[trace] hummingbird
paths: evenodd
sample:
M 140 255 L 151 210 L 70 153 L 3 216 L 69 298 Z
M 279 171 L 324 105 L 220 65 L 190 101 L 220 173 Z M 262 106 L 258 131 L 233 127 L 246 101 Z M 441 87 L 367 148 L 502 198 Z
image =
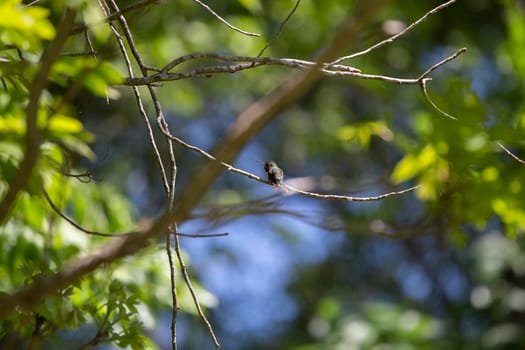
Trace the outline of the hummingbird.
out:
M 278 167 L 278 165 L 273 161 L 268 161 L 264 163 L 264 168 L 269 180 L 273 186 L 275 192 L 280 187 L 282 188 L 284 192 L 288 192 L 286 187 L 283 183 L 284 177 L 284 173 L 282 169 Z

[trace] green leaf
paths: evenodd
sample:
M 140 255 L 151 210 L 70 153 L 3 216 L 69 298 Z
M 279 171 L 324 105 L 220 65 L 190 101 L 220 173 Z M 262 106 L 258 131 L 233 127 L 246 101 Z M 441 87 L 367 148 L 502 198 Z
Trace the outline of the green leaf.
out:
M 350 125 L 344 126 L 338 129 L 337 134 L 337 138 L 344 141 L 349 142 L 354 140 L 358 141 L 360 145 L 364 147 L 368 147 L 372 136 L 378 136 L 384 140 L 390 142 L 393 138 L 393 133 L 384 121 L 371 121 L 373 122 L 357 123 Z
M 9 159 L 13 159 L 18 160 L 22 159 L 23 155 L 23 151 L 20 145 L 20 144 L 12 142 L 4 141 L 0 141 L 0 162 L 5 161 Z
M 77 137 L 69 135 L 61 136 L 61 143 L 66 146 L 68 150 L 72 151 L 77 154 L 86 158 L 91 161 L 94 161 L 96 158 L 96 156 L 92 149 L 84 142 Z
M 51 40 L 55 35 L 55 30 L 53 26 L 47 19 L 49 15 L 49 10 L 39 6 L 21 6 L 21 1 L 17 0 L 3 0 L 0 4 L 0 12 L 2 15 L 0 21 L 0 42 L 14 45 L 23 50 L 35 50 L 39 44 L 39 40 Z
M 438 158 L 438 154 L 432 145 L 428 145 L 423 148 L 420 153 L 415 155 L 411 154 L 406 155 L 397 165 L 394 170 L 392 174 L 392 179 L 395 183 L 399 183 L 410 179 L 417 175 L 432 165 L 436 163 Z
M 83 126 L 81 122 L 77 119 L 64 115 L 57 114 L 53 116 L 48 123 L 48 130 L 52 132 L 59 133 L 77 133 L 83 131 Z

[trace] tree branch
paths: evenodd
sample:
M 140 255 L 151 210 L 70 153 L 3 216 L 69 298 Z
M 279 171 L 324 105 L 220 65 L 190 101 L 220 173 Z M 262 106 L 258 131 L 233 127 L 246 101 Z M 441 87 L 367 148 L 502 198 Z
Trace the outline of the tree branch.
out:
M 419 76 L 418 80 L 422 80 L 428 77 L 428 75 L 438 68 L 447 63 L 451 61 L 467 51 L 467 48 L 460 48 L 453 54 L 443 59 L 432 66 L 428 69 L 421 75 Z
M 506 153 L 511 157 L 518 162 L 522 164 L 525 164 L 525 160 L 524 160 L 520 158 L 516 155 L 513 153 L 501 143 L 499 142 L 497 142 L 498 146 Z
M 430 98 L 427 88 L 427 82 L 431 80 L 431 78 L 428 78 L 428 75 L 438 68 L 452 60 L 456 58 L 460 55 L 466 52 L 468 50 L 465 48 L 461 48 L 453 54 L 443 59 L 432 66 L 428 69 L 422 74 L 420 75 L 418 79 L 422 94 L 426 101 L 437 111 L 441 114 L 453 120 L 457 120 L 457 118 L 447 113 L 437 106 Z
M 51 199 L 48 193 L 44 190 L 42 190 L 45 198 L 48 203 L 55 212 L 58 215 L 78 230 L 87 234 L 103 237 L 107 237 L 114 238 L 125 236 L 136 235 L 140 233 L 136 231 L 121 233 L 106 233 L 92 230 L 85 228 L 79 224 L 74 220 L 61 211 L 55 203 Z M 229 233 L 198 234 L 192 234 L 177 232 L 176 234 L 179 236 L 194 238 L 220 237 L 229 235 Z
M 245 35 L 250 36 L 258 37 L 262 36 L 260 34 L 248 32 L 234 26 L 228 22 L 219 15 L 214 11 L 210 7 L 199 0 L 192 0 L 204 8 L 220 21 L 231 29 Z
M 364 202 L 365 201 L 375 201 L 384 199 L 392 196 L 396 196 L 408 193 L 414 191 L 420 187 L 420 185 L 415 186 L 408 188 L 404 190 L 396 191 L 391 192 L 375 196 L 359 197 L 339 195 L 327 194 L 322 194 L 305 191 L 286 185 L 288 189 L 294 192 L 305 196 L 323 199 L 339 200 Z
M 288 58 L 262 57 L 231 56 L 214 53 L 194 53 L 182 56 L 172 61 L 155 74 L 132 78 L 125 79 L 122 84 L 133 86 L 148 85 L 160 82 L 195 78 L 202 77 L 209 78 L 215 74 L 234 73 L 263 66 L 274 65 L 303 70 L 314 70 L 323 75 L 330 76 L 345 76 L 368 80 L 378 80 L 396 84 L 415 85 L 423 85 L 423 82 L 429 74 L 441 66 L 457 57 L 462 53 L 466 52 L 466 48 L 461 48 L 452 55 L 437 63 L 428 69 L 417 78 L 399 78 L 382 75 L 369 74 L 363 73 L 357 68 L 344 65 L 337 65 L 304 60 Z M 177 73 L 170 73 L 169 71 L 180 64 L 191 60 L 208 58 L 228 62 L 246 62 L 241 63 L 207 66 L 196 68 L 189 71 Z
M 264 53 L 267 48 L 271 46 L 274 41 L 279 37 L 283 30 L 285 25 L 290 19 L 297 9 L 301 1 L 302 0 L 297 0 L 294 6 L 290 12 L 280 25 L 278 30 L 276 34 L 271 38 L 259 53 L 256 57 L 259 57 Z
M 398 33 L 370 47 L 362 51 L 346 56 L 339 58 L 331 63 L 330 65 L 334 65 L 346 60 L 349 60 L 361 56 L 365 55 L 369 53 L 374 50 L 394 41 L 401 36 L 405 34 L 424 21 L 430 16 L 449 6 L 457 0 L 451 0 L 434 8 L 428 12 L 420 18 Z
M 51 199 L 48 193 L 44 190 L 42 190 L 45 198 L 48 203 L 55 212 L 59 216 L 70 224 L 77 229 L 87 234 L 104 237 L 118 237 L 137 234 L 137 232 L 117 233 L 105 233 L 87 229 L 83 227 L 65 214 L 58 207 Z

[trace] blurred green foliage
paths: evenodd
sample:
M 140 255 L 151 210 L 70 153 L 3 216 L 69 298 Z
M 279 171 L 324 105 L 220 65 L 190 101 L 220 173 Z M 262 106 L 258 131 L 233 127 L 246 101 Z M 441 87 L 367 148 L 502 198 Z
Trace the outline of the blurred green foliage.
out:
M 79 82 L 88 93 L 103 98 L 117 98 L 119 93 L 111 86 L 122 81 L 121 72 L 109 61 L 82 56 L 62 56 L 55 62 L 49 75 L 49 88 L 44 92 L 39 105 L 37 125 L 44 133 L 40 159 L 30 179 L 29 186 L 20 193 L 5 225 L 0 228 L 0 279 L 0 294 L 10 293 L 61 270 L 65 263 L 78 256 L 89 254 L 96 247 L 112 239 L 88 235 L 61 219 L 48 204 L 42 193 L 44 189 L 60 210 L 85 228 L 106 233 L 131 231 L 136 228 L 137 212 L 114 184 L 96 181 L 90 169 L 74 164 L 81 160 L 96 161 L 96 156 L 90 145 L 95 139 L 93 133 L 87 131 L 78 116 L 81 112 L 73 102 L 64 99 L 68 90 Z M 0 347 L 13 348 L 31 346 L 41 348 L 73 348 L 85 344 L 112 343 L 123 348 L 143 349 L 157 347 L 144 333 L 144 326 L 151 330 L 155 324 L 153 313 L 171 308 L 170 277 L 164 253 L 154 246 L 135 256 L 106 267 L 45 299 L 32 311 L 21 310 L 0 320 Z M 0 76 L 3 85 L 0 91 L 0 194 L 5 194 L 24 155 L 25 111 L 31 82 L 39 68 L 38 57 L 55 34 L 55 30 L 65 3 L 23 5 L 20 1 L 10 0 L 0 3 L 0 40 L 2 44 L 0 55 Z M 68 2 L 67 6 L 76 6 L 89 19 L 95 8 L 86 2 Z M 77 41 L 72 39 L 65 51 L 70 52 L 83 49 Z M 181 291 L 181 305 L 191 305 L 190 295 Z M 69 340 L 61 336 L 62 331 L 75 335 Z M 201 294 L 207 293 L 197 283 L 197 291 Z M 104 39 L 100 32 L 94 39 Z M 60 111 L 52 110 L 59 105 Z

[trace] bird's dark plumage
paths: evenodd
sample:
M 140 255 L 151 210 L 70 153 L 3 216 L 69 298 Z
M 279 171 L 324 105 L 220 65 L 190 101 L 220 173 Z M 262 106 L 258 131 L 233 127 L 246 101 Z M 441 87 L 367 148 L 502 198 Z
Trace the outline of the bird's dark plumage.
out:
M 278 166 L 274 161 L 269 161 L 264 163 L 264 169 L 268 176 L 268 180 L 272 183 L 275 192 L 280 186 L 284 191 L 286 191 L 285 186 L 283 186 L 284 174 L 283 170 L 280 168 Z

